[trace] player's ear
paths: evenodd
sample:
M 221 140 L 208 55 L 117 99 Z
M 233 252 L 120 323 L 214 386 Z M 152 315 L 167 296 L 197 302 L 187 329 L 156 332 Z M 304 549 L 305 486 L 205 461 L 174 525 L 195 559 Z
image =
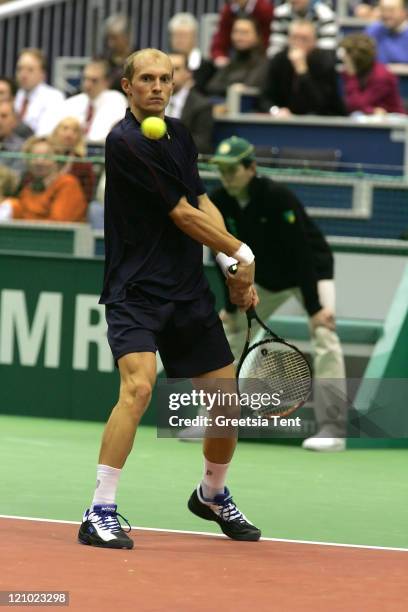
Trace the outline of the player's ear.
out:
M 130 96 L 132 95 L 131 92 L 130 84 L 129 80 L 125 77 L 121 78 L 121 86 L 126 95 Z

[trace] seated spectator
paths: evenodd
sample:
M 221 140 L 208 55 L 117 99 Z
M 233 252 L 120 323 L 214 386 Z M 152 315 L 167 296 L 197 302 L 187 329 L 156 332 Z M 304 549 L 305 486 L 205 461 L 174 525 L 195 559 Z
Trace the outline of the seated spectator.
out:
M 28 168 L 31 179 L 29 183 L 24 186 L 19 195 L 13 202 L 13 211 L 12 217 L 16 219 L 26 219 L 40 221 L 50 221 L 81 222 L 85 220 L 87 204 L 83 191 L 76 177 L 68 174 L 60 174 L 57 162 L 52 158 L 56 153 L 49 139 L 42 137 L 32 137 L 26 143 L 24 151 L 32 157 L 28 161 Z
M 309 21 L 296 21 L 291 24 L 289 31 L 288 47 L 269 60 L 269 65 L 264 87 L 261 92 L 259 107 L 261 111 L 270 113 L 275 116 L 288 116 L 292 114 L 345 115 L 345 110 L 339 94 L 335 64 L 336 58 L 334 53 L 317 48 L 316 30 L 314 24 Z
M 52 131 L 58 119 L 58 113 L 65 96 L 58 90 L 45 83 L 46 73 L 46 60 L 42 51 L 35 48 L 22 49 L 18 57 L 16 72 L 16 79 L 19 87 L 15 99 L 15 108 L 19 118 L 31 128 L 35 134 L 40 136 L 47 135 Z
M 214 74 L 215 69 L 212 62 L 204 59 L 198 45 L 198 23 L 196 18 L 191 13 L 178 13 L 170 19 L 168 26 L 170 41 L 170 52 L 177 54 L 181 53 L 187 57 L 188 68 L 192 73 L 196 88 L 203 93 L 205 85 L 209 78 Z
M 22 159 L 18 154 L 22 150 L 25 140 L 16 134 L 16 128 L 18 121 L 12 102 L 4 100 L 5 101 L 0 101 L 0 160 L 1 164 L 7 166 L 19 175 L 23 172 L 24 167 L 24 163 Z M 15 153 L 17 157 L 10 157 L 1 155 L 3 152 L 10 153 Z
M 104 28 L 105 52 L 103 57 L 107 62 L 109 66 L 108 76 L 109 84 L 109 88 L 123 93 L 121 85 L 121 79 L 123 75 L 123 66 L 127 57 L 136 50 L 132 45 L 131 40 L 131 34 L 129 21 L 126 15 L 120 14 L 116 14 L 111 16 L 105 21 Z
M 384 64 L 395 63 L 408 63 L 408 4 L 407 0 L 380 0 L 380 21 L 372 24 L 366 28 L 366 33 L 376 41 L 378 61 Z
M 60 118 L 73 117 L 78 119 L 82 127 L 87 144 L 103 144 L 111 128 L 124 117 L 127 106 L 127 101 L 125 96 L 117 91 L 108 89 L 109 85 L 108 75 L 110 71 L 105 60 L 93 59 L 85 66 L 82 78 L 82 92 L 67 99 L 62 106 Z
M 0 164 L 0 222 L 12 219 L 14 199 L 17 187 L 18 180 L 16 175 L 10 168 Z
M 200 153 L 210 153 L 212 149 L 213 119 L 212 114 L 212 106 L 208 99 L 199 92 L 193 88 L 194 83 L 191 71 L 188 69 L 186 56 L 182 54 L 169 54 L 174 69 L 173 78 L 174 85 L 173 92 L 166 110 L 166 115 L 175 118 L 180 119 L 185 126 L 189 129 L 197 148 Z
M 292 22 L 300 20 L 308 20 L 315 24 L 317 43 L 318 48 L 326 50 L 335 50 L 337 45 L 338 25 L 335 13 L 331 7 L 324 2 L 318 0 L 314 2 L 311 0 L 289 0 L 275 9 L 274 18 L 270 40 L 270 45 L 268 49 L 267 56 L 272 57 L 287 46 L 288 42 L 289 29 Z
M 227 0 L 221 11 L 218 29 L 214 35 L 211 46 L 211 56 L 216 66 L 221 67 L 227 65 L 230 60 L 231 51 L 233 51 L 231 37 L 232 30 L 234 21 L 239 17 L 251 17 L 257 22 L 259 30 L 262 47 L 267 50 L 270 33 L 270 26 L 273 15 L 273 2 L 268 0 Z
M 207 84 L 206 89 L 207 94 L 214 96 L 225 96 L 229 86 L 238 83 L 248 86 L 260 87 L 264 81 L 267 63 L 261 41 L 260 34 L 257 22 L 249 17 L 236 19 L 232 28 L 231 37 L 233 53 L 230 63 L 217 71 Z
M 66 156 L 69 158 L 59 169 L 60 174 L 66 173 L 75 176 L 80 183 L 88 202 L 90 202 L 93 197 L 95 185 L 95 175 L 92 162 L 81 161 L 77 158 L 82 158 L 86 156 L 86 147 L 81 126 L 78 120 L 72 117 L 67 117 L 58 123 L 50 137 L 52 143 L 57 154 Z
M 357 33 L 346 36 L 341 43 L 341 47 L 344 51 L 344 71 L 342 75 L 344 83 L 345 100 L 347 108 L 350 113 L 358 111 L 368 114 L 405 113 L 404 106 L 398 90 L 398 80 L 387 68 L 376 60 L 376 46 L 374 40 L 366 34 Z
M 17 94 L 17 86 L 13 79 L 9 79 L 8 77 L 0 76 L 0 102 L 5 101 L 11 102 L 14 108 L 16 92 Z M 26 139 L 33 135 L 33 131 L 28 125 L 23 122 L 17 117 L 17 124 L 15 130 L 14 129 L 15 134 L 19 136 L 25 140 Z

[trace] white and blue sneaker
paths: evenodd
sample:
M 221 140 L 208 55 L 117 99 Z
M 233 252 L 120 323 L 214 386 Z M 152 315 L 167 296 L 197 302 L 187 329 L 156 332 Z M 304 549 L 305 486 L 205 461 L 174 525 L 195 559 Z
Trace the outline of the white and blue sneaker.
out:
M 96 505 L 91 509 L 87 509 L 83 517 L 83 520 L 78 533 L 78 540 L 83 544 L 99 547 L 118 549 L 132 549 L 134 545 L 133 540 L 129 538 L 127 534 L 132 529 L 127 519 L 118 513 L 116 504 L 106 505 Z M 118 518 L 118 517 L 122 518 L 129 528 L 124 532 Z

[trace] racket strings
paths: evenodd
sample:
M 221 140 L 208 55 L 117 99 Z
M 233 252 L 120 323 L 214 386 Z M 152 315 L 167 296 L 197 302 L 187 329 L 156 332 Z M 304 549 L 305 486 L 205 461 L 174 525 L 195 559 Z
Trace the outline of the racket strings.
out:
M 240 391 L 250 394 L 259 393 L 279 394 L 279 405 L 275 406 L 271 403 L 256 409 L 257 414 L 264 415 L 277 415 L 292 410 L 305 401 L 309 395 L 311 383 L 311 376 L 309 367 L 304 357 L 293 348 L 281 342 L 271 340 L 257 344 L 250 349 L 243 363 L 239 374 L 240 384 Z

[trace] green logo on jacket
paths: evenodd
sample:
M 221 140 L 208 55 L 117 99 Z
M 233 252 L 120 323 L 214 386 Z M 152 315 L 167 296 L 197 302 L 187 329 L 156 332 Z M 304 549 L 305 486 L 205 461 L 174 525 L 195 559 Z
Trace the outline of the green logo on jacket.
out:
M 295 223 L 296 219 L 295 212 L 292 210 L 286 210 L 288 211 L 284 211 L 283 216 L 286 222 L 290 223 L 291 224 Z

